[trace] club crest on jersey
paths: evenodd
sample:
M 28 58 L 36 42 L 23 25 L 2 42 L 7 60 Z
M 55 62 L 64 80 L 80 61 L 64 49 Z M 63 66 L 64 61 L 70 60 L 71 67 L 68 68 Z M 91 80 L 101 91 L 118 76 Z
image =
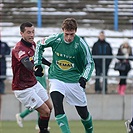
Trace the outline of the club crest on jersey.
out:
M 32 61 L 33 59 L 33 57 L 29 57 L 29 60 Z
M 74 64 L 66 60 L 60 60 L 56 62 L 56 63 L 60 69 L 64 70 L 68 70 L 74 67 Z

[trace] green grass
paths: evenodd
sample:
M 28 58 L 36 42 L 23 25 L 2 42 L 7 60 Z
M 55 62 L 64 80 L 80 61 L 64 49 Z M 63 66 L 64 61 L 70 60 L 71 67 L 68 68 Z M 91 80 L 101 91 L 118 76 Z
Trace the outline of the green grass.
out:
M 95 120 L 94 122 L 93 120 L 94 129 L 94 133 L 126 133 L 125 124 L 124 126 L 124 121 L 111 121 L 99 120 Z M 24 122 L 24 127 L 22 128 L 18 127 L 18 124 L 17 126 L 16 121 L 1 121 L 0 124 L 0 133 L 39 133 L 37 132 L 39 131 L 35 130 L 35 126 L 36 122 L 34 121 L 24 121 L 23 124 Z M 84 133 L 84 129 L 80 121 L 69 121 L 69 123 L 71 130 L 72 133 Z M 50 121 L 50 122 L 49 126 L 51 127 L 50 132 L 51 133 L 61 133 L 61 132 L 58 126 L 55 121 Z

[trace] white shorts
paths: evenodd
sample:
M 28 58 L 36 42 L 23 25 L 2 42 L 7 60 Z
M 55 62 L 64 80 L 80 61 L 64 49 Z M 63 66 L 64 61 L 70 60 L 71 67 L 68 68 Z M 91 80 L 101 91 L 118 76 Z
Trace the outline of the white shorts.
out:
M 59 92 L 65 96 L 66 100 L 70 105 L 79 106 L 87 106 L 87 102 L 86 95 L 84 90 L 80 85 L 79 83 L 67 83 L 60 81 L 56 79 L 51 79 L 49 80 L 50 82 L 50 93 L 54 91 L 58 91 Z
M 14 93 L 17 99 L 23 104 L 24 104 L 24 106 L 30 110 L 36 109 L 37 108 L 41 106 L 44 102 L 48 100 L 48 95 L 46 89 L 44 89 L 42 85 L 38 82 L 36 82 L 38 83 L 33 86 L 24 90 L 15 90 Z

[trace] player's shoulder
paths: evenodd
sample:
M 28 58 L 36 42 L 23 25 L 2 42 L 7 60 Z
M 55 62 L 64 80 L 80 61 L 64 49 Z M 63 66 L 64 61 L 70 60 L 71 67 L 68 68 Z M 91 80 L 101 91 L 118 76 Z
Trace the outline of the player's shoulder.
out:
M 58 42 L 56 43 L 60 42 L 63 35 L 64 34 L 58 33 L 56 34 L 50 35 L 48 38 L 47 36 L 46 43 L 53 42 Z
M 84 38 L 78 36 L 77 39 L 78 39 L 80 43 L 80 46 L 84 47 L 83 46 L 85 47 L 88 46 L 88 45 Z
M 48 39 L 55 38 L 59 38 L 61 34 L 59 33 L 55 33 L 57 34 L 53 34 L 47 37 L 46 40 Z
M 14 45 L 13 51 L 25 50 L 26 48 L 21 42 L 20 40 L 15 46 Z

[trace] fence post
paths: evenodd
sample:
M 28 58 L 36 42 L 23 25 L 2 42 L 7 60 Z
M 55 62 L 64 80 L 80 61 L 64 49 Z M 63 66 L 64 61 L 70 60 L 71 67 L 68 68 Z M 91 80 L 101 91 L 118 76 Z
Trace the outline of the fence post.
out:
M 105 57 L 102 58 L 102 63 L 103 69 L 102 67 L 103 71 L 102 69 L 103 75 L 103 84 L 102 82 L 103 85 L 102 94 L 105 94 L 105 79 L 106 79 L 105 75 L 106 77 L 105 72 Z
M 117 31 L 118 31 L 118 0 L 114 0 L 114 30 Z
M 37 4 L 38 10 L 37 22 L 37 26 L 40 27 L 42 27 L 42 22 L 41 9 L 41 0 L 38 0 Z
M 125 96 L 126 95 L 122 96 L 122 120 L 124 120 L 125 114 Z

